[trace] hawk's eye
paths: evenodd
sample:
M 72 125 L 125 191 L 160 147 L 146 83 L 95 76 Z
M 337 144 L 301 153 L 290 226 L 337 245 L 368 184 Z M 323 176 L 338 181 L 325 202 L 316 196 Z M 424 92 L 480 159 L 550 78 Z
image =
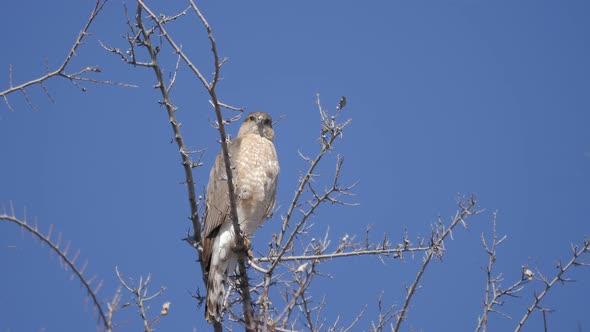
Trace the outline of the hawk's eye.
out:
M 247 121 L 254 121 L 255 120 L 254 116 L 249 116 L 247 119 Z
M 265 118 L 263 122 L 265 126 L 266 125 L 270 126 L 272 123 L 270 119 L 266 118 L 266 120 Z

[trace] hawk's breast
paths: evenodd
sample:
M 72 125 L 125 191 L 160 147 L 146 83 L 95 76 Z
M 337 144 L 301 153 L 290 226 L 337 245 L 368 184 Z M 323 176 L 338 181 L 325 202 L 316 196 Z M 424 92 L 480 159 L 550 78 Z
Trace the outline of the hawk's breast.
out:
M 239 152 L 234 161 L 235 165 L 235 178 L 238 201 L 238 217 L 244 232 L 249 235 L 253 233 L 255 229 L 267 219 L 274 206 L 277 184 L 277 178 L 279 171 L 279 166 L 275 149 L 273 143 L 269 140 L 258 135 L 246 135 L 241 142 Z

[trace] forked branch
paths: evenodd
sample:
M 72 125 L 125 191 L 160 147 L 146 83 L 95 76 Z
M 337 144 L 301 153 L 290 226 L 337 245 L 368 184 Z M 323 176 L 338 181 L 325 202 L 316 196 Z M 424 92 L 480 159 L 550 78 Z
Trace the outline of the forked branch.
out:
M 238 256 L 239 284 L 242 297 L 244 321 L 247 331 L 254 331 L 256 326 L 252 311 L 248 277 L 245 262 L 244 240 L 240 231 L 237 215 L 237 208 L 236 199 L 230 160 L 227 143 L 227 135 L 224 124 L 225 122 L 221 111 L 222 105 L 217 96 L 215 88 L 219 79 L 220 69 L 225 61 L 220 59 L 218 53 L 216 43 L 210 26 L 207 21 L 193 1 L 189 0 L 192 7 L 206 29 L 211 44 L 214 61 L 214 75 L 211 83 L 206 79 L 173 39 L 164 26 L 165 22 L 157 16 L 154 13 L 142 0 L 138 0 L 138 17 L 143 9 L 148 14 L 164 38 L 175 51 L 183 61 L 194 73 L 210 95 L 210 101 L 215 111 L 222 150 L 227 179 L 230 202 L 230 208 L 235 234 Z M 201 228 L 195 228 L 195 232 L 199 230 Z M 144 33 L 144 39 L 147 37 Z M 142 30 L 147 31 L 144 27 Z
M 154 326 L 159 320 L 160 316 L 167 314 L 167 311 L 162 312 L 155 318 L 151 320 L 148 317 L 148 302 L 162 295 L 166 289 L 163 287 L 153 294 L 149 294 L 148 287 L 151 282 L 151 275 L 148 275 L 146 278 L 140 277 L 137 284 L 125 281 L 121 273 L 119 272 L 118 267 L 115 267 L 115 271 L 120 283 L 127 291 L 133 295 L 135 304 L 137 307 L 144 326 L 144 332 L 151 332 L 155 331 Z
M 102 71 L 96 66 L 89 66 L 83 69 L 73 73 L 65 73 L 72 59 L 83 42 L 84 38 L 90 34 L 89 30 L 93 22 L 101 11 L 108 0 L 97 0 L 85 25 L 78 35 L 68 54 L 62 62 L 60 66 L 40 77 L 18 85 L 13 85 L 13 70 L 11 65 L 10 70 L 9 88 L 3 91 L 0 91 L 0 95 L 9 109 L 14 111 L 8 100 L 7 96 L 12 93 L 21 91 L 27 103 L 32 107 L 32 104 L 27 94 L 26 89 L 35 85 L 40 85 L 51 101 L 53 101 L 44 84 L 49 79 L 55 77 L 62 77 L 69 80 L 83 91 L 86 91 L 86 88 L 80 86 L 77 82 L 85 82 L 115 85 L 126 87 L 136 87 L 133 85 L 124 83 L 95 79 L 83 76 L 82 75 L 89 73 L 98 73 Z
M 321 127 L 320 140 L 321 146 L 320 150 L 314 159 L 303 157 L 310 164 L 306 173 L 299 181 L 299 185 L 289 206 L 289 208 L 283 220 L 282 226 L 276 242 L 277 254 L 273 256 L 272 264 L 269 268 L 269 272 L 272 273 L 272 271 L 281 260 L 288 250 L 297 235 L 306 222 L 309 215 L 313 214 L 314 211 L 323 201 L 328 200 L 330 194 L 335 191 L 347 192 L 345 190 L 341 190 L 337 185 L 341 163 L 338 165 L 334 180 L 334 186 L 322 197 L 318 197 L 311 203 L 311 207 L 308 212 L 303 213 L 302 219 L 293 227 L 291 232 L 286 240 L 287 230 L 295 211 L 300 205 L 300 199 L 302 195 L 308 187 L 314 175 L 315 170 L 326 153 L 332 150 L 335 140 L 341 136 L 345 127 L 352 121 L 349 119 L 340 123 L 336 122 L 337 118 L 336 115 L 331 116 L 321 105 L 320 97 L 318 93 L 317 98 L 317 105 L 321 119 Z
M 181 125 L 177 119 L 175 114 L 177 109 L 172 102 L 170 95 L 170 84 L 166 83 L 163 73 L 158 60 L 158 52 L 151 39 L 153 35 L 154 30 L 145 26 L 142 19 L 142 11 L 146 8 L 142 1 L 138 1 L 138 5 L 135 17 L 138 31 L 130 24 L 132 37 L 128 37 L 128 41 L 130 45 L 130 49 L 134 50 L 136 44 L 143 46 L 147 51 L 149 55 L 149 62 L 144 62 L 145 66 L 152 68 L 158 82 L 156 86 L 160 92 L 163 99 L 160 103 L 165 107 L 168 115 L 168 119 L 174 134 L 174 140 L 177 144 L 181 158 L 185 176 L 191 214 L 190 218 L 194 232 L 192 237 L 186 240 L 195 248 L 199 247 L 201 243 L 201 226 L 198 213 L 199 211 L 198 201 L 195 189 L 195 183 L 192 169 L 199 164 L 193 162 L 190 156 L 190 152 L 186 147 L 181 131 Z M 126 61 L 131 64 L 136 64 L 137 60 L 135 57 L 136 51 L 130 52 L 134 58 Z M 204 268 L 202 265 L 202 271 L 204 275 Z M 159 19 L 153 18 L 157 21 Z
M 563 266 L 560 261 L 557 265 L 558 272 L 553 279 L 549 280 L 541 275 L 539 278 L 545 285 L 545 287 L 541 293 L 537 295 L 535 293 L 533 303 L 528 308 L 515 329 L 515 332 L 520 331 L 534 310 L 539 309 L 545 313 L 546 309 L 540 307 L 540 303 L 543 299 L 557 282 L 561 282 L 563 283 L 573 281 L 564 277 L 564 275 L 571 267 L 580 266 L 590 266 L 589 263 L 580 259 L 582 255 L 590 253 L 590 239 L 586 239 L 581 247 L 577 245 L 572 245 L 572 258 Z
M 486 270 L 486 286 L 484 300 L 483 311 L 482 315 L 478 318 L 478 324 L 476 328 L 476 332 L 483 331 L 487 331 L 488 322 L 490 313 L 495 313 L 508 318 L 510 317 L 496 307 L 504 305 L 503 297 L 511 297 L 518 296 L 518 293 L 523 290 L 525 284 L 529 282 L 529 279 L 524 272 L 523 277 L 504 289 L 501 284 L 503 280 L 502 274 L 494 275 L 494 265 L 497 260 L 496 253 L 497 247 L 506 239 L 506 235 L 498 239 L 496 228 L 496 213 L 493 214 L 492 235 L 491 244 L 488 244 L 483 234 L 481 236 L 483 246 L 486 252 L 489 256 L 488 263 Z
M 472 196 L 466 201 L 461 201 L 459 198 L 457 202 L 459 208 L 450 225 L 446 228 L 440 221 L 433 230 L 431 238 L 431 248 L 425 255 L 422 266 L 418 272 L 414 281 L 411 286 L 407 289 L 407 294 L 402 307 L 397 318 L 395 326 L 392 330 L 395 331 L 399 331 L 401 324 L 405 320 L 410 303 L 416 291 L 421 279 L 425 272 L 429 264 L 433 258 L 442 256 L 445 249 L 444 242 L 447 237 L 452 234 L 453 229 L 460 224 L 466 227 L 466 219 L 481 212 L 482 211 L 475 208 L 476 204 L 476 200 L 474 196 Z

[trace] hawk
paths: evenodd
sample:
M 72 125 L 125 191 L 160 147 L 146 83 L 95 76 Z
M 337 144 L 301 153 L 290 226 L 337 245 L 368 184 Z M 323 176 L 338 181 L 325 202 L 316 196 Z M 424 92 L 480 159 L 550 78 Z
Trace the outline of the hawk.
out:
M 243 235 L 248 238 L 270 215 L 274 207 L 279 169 L 277 154 L 273 143 L 274 135 L 271 116 L 262 112 L 253 112 L 246 117 L 239 130 L 237 137 L 228 144 L 228 148 L 235 190 L 238 220 Z M 221 322 L 227 277 L 235 270 L 238 258 L 235 249 L 235 236 L 231 216 L 227 177 L 223 155 L 219 153 L 211 170 L 206 193 L 206 205 L 204 214 L 203 241 L 203 250 L 202 257 L 207 277 L 206 284 L 207 290 L 205 316 L 208 322 Z

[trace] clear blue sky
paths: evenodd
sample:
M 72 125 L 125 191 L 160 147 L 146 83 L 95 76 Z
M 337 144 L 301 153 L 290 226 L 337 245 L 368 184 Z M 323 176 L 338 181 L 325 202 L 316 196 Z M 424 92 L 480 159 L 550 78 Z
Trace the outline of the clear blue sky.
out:
M 221 55 L 229 57 L 218 92 L 224 102 L 270 113 L 275 118 L 286 115 L 276 128 L 281 171 L 278 204 L 284 214 L 305 165 L 296 151 L 311 155 L 317 151 L 318 118 L 314 94 L 320 92 L 325 107 L 334 107 L 343 94 L 349 99 L 344 115 L 354 120 L 320 174 L 329 177 L 336 152 L 345 156 L 343 184 L 359 181 L 353 200 L 361 205 L 353 208 L 325 206 L 314 218 L 316 236 L 329 229 L 334 241 L 345 234 L 363 236 L 366 225 L 372 225 L 376 241 L 385 231 L 393 241 L 401 241 L 406 226 L 411 239 L 426 235 L 439 215 L 446 220 L 454 214 L 456 193 L 476 194 L 485 213 L 471 220 L 470 229 L 456 231 L 443 260 L 431 266 L 412 305 L 404 330 L 474 330 L 483 299 L 486 258 L 479 235 L 491 231 L 491 212 L 498 210 L 498 233 L 508 235 L 498 254 L 497 270 L 503 272 L 507 284 L 520 278 L 522 265 L 538 266 L 546 275 L 554 276 L 557 259 L 569 259 L 571 242 L 580 243 L 589 235 L 590 195 L 590 4 L 585 1 L 454 1 L 326 2 L 204 2 L 200 4 L 214 30 Z M 79 51 L 71 71 L 90 65 L 101 66 L 100 78 L 140 85 L 135 89 L 90 85 L 84 94 L 65 80 L 54 79 L 46 84 L 56 104 L 51 103 L 37 86 L 28 93 L 37 110 L 31 110 L 19 95 L 9 96 L 16 113 L 0 104 L 0 203 L 13 202 L 20 215 L 26 206 L 29 219 L 37 218 L 40 229 L 59 231 L 89 264 L 85 272 L 105 281 L 100 297 L 108 300 L 116 290 L 115 265 L 129 278 L 152 273 L 153 289 L 168 287 L 164 297 L 152 304 L 154 315 L 163 301 L 172 301 L 171 313 L 158 325 L 160 331 L 204 330 L 203 315 L 188 294 L 202 285 L 195 252 L 182 241 L 188 227 L 188 206 L 179 157 L 164 110 L 158 106 L 152 72 L 131 67 L 99 48 L 98 40 L 123 48 L 126 29 L 121 1 L 111 0 L 92 28 L 93 35 Z M 94 331 L 97 322 L 80 284 L 60 269 L 56 257 L 10 223 L 0 223 L 0 331 Z M 0 90 L 7 88 L 10 63 L 15 84 L 29 80 L 60 64 L 87 18 L 94 1 L 1 2 L 3 45 L 0 55 Z M 334 279 L 317 281 L 311 291 L 316 301 L 326 294 L 328 304 L 325 316 L 329 323 L 338 317 L 345 326 L 368 302 L 369 310 L 357 330 L 368 330 L 380 293 L 386 304 L 402 304 L 405 285 L 410 284 L 422 259 L 418 256 L 403 262 L 369 257 L 330 261 L 322 266 Z M 209 148 L 197 173 L 199 191 L 203 187 L 212 161 L 219 148 L 208 120 L 214 118 L 202 88 L 184 67 L 173 94 L 187 144 L 194 149 Z M 590 269 L 577 268 L 569 275 L 578 282 L 555 288 L 543 304 L 556 310 L 548 316 L 550 330 L 590 330 L 587 302 L 590 291 Z M 193 17 L 180 20 L 171 31 L 205 73 L 211 72 L 209 46 L 201 25 Z M 514 320 L 493 316 L 491 330 L 512 330 L 542 284 L 536 280 L 503 308 Z M 276 217 L 257 232 L 253 247 L 263 250 L 281 222 Z M 130 320 L 120 331 L 141 330 L 134 308 L 125 310 L 116 321 Z M 524 330 L 537 331 L 542 327 L 540 314 L 535 314 Z M 165 12 L 170 14 L 186 5 L 176 0 Z

